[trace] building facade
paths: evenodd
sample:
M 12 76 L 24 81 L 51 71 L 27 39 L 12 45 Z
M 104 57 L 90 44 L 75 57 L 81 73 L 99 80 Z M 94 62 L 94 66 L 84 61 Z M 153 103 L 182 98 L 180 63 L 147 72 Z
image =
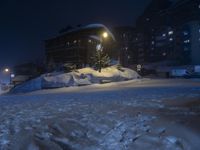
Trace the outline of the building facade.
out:
M 138 32 L 138 36 L 134 37 L 139 41 L 134 44 L 138 45 L 138 63 L 148 63 L 164 61 L 169 61 L 174 62 L 179 65 L 184 65 L 191 64 L 193 65 L 200 64 L 200 60 L 198 56 L 200 56 L 200 1 L 198 0 L 153 0 L 142 15 L 138 18 L 136 28 Z M 142 48 L 139 47 L 140 44 Z
M 116 48 L 119 52 L 119 60 L 121 65 L 126 67 L 130 65 L 131 64 L 135 64 L 137 61 L 137 50 L 134 43 L 134 38 L 136 35 L 136 33 L 135 28 L 128 26 L 122 26 L 118 27 L 115 27 L 113 30 L 114 36 L 115 34 L 116 42 Z
M 83 26 L 73 29 L 71 29 L 61 34 L 54 38 L 49 39 L 45 41 L 45 45 L 46 59 L 47 63 L 51 63 L 60 64 L 69 63 L 74 64 L 78 67 L 80 68 L 87 65 L 91 63 L 91 58 L 94 54 L 96 50 L 97 45 L 100 44 L 103 46 L 103 51 L 108 54 L 111 58 L 114 57 L 115 59 L 115 52 L 113 52 L 113 46 L 112 48 L 115 39 L 113 35 L 107 27 L 101 24 L 90 24 L 92 25 Z
M 42 64 L 30 63 L 26 63 L 18 65 L 17 65 L 13 67 L 12 72 L 10 74 L 10 82 L 14 85 L 20 84 L 28 80 L 35 78 L 45 72 L 44 66 Z

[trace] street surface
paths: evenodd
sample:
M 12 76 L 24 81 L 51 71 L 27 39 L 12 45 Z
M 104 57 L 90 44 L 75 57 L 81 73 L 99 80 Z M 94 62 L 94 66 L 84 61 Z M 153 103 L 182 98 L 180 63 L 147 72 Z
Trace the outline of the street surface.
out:
M 106 84 L 56 89 L 38 91 L 26 94 L 10 95 L 4 95 L 0 96 L 0 150 L 55 150 L 124 150 L 193 150 L 200 150 L 200 79 L 143 79 L 137 80 Z

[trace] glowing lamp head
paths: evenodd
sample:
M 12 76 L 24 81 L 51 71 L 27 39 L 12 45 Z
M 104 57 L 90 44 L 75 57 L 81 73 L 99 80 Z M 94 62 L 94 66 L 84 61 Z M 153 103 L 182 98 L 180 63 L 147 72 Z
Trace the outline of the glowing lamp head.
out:
M 108 33 L 106 32 L 103 33 L 103 38 L 107 38 L 108 37 Z
M 4 71 L 6 72 L 8 72 L 11 71 L 7 68 L 6 67 Z

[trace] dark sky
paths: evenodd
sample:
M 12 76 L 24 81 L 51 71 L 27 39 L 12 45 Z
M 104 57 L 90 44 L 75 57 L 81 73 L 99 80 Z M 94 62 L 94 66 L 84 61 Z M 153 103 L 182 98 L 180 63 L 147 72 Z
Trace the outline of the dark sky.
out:
M 32 60 L 36 60 L 44 56 L 44 44 L 43 40 L 47 39 L 57 34 L 60 29 L 69 25 L 75 26 L 78 24 L 101 23 L 109 26 L 126 25 L 133 25 L 136 19 L 143 11 L 147 5 L 151 0 L 86 0 L 0 0 L 0 66 L 7 66 Z

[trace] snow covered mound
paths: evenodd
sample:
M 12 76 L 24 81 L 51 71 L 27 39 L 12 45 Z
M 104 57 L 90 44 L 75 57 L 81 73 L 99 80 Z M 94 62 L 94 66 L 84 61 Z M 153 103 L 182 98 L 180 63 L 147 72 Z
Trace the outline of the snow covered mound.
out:
M 51 73 L 42 75 L 39 77 L 35 79 L 26 82 L 22 84 L 17 86 L 11 90 L 11 93 L 20 93 L 29 92 L 37 90 L 55 88 L 59 88 L 73 86 L 78 86 L 89 85 L 99 83 L 117 82 L 135 79 L 141 78 L 140 77 L 136 71 L 126 68 L 119 68 L 116 66 L 112 66 L 102 69 L 101 73 L 93 69 L 88 67 L 88 68 L 79 69 L 79 70 L 68 73 Z

